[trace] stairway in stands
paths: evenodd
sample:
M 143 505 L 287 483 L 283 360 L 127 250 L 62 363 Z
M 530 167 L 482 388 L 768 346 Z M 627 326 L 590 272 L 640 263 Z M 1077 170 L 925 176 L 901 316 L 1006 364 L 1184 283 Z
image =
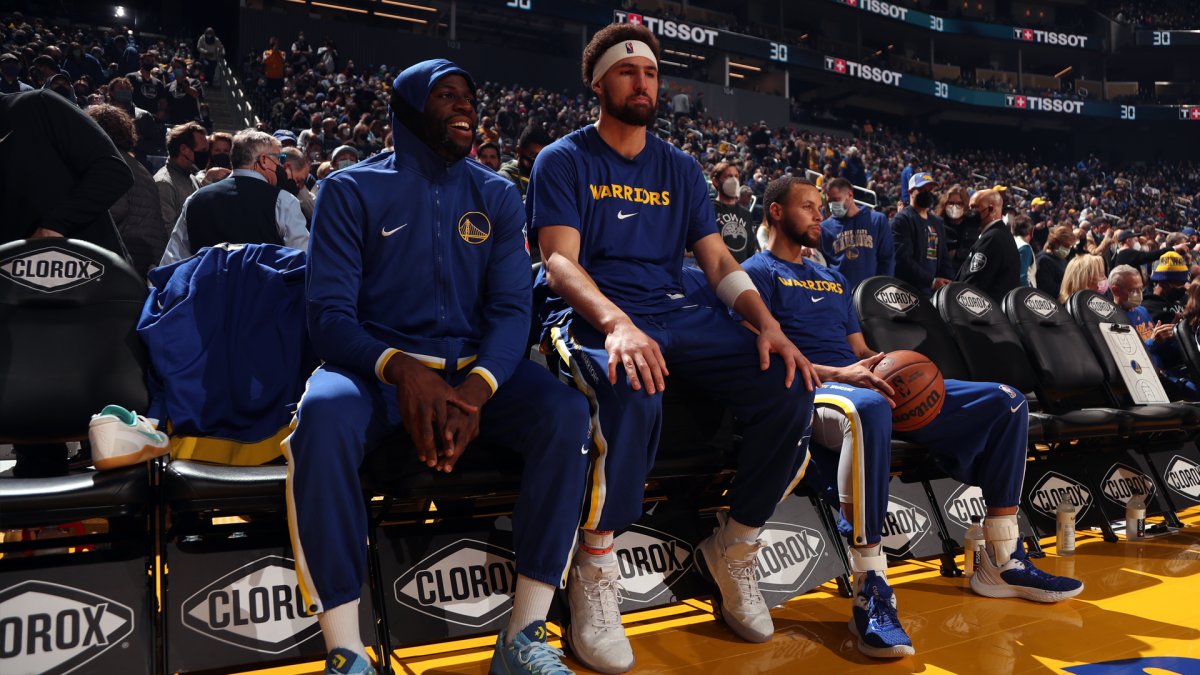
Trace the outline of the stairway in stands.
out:
M 233 133 L 255 125 L 258 121 L 250 106 L 240 77 L 233 73 L 226 61 L 222 60 L 218 65 L 215 81 L 216 86 L 210 86 L 205 91 L 205 97 L 213 124 L 214 131 L 224 131 Z

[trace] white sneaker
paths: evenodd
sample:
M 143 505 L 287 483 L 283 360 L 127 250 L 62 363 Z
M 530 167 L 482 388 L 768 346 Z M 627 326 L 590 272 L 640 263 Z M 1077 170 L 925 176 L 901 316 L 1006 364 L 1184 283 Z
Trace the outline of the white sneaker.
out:
M 97 415 L 93 415 L 89 424 L 89 436 L 93 461 L 97 469 L 106 470 L 132 465 L 164 455 L 169 451 L 169 439 L 166 434 L 156 430 L 157 420 L 149 419 L 116 405 L 108 405 Z
M 567 642 L 574 656 L 590 669 L 607 674 L 617 674 L 629 671 L 634 665 L 633 652 L 622 624 L 619 608 L 620 598 L 619 572 L 616 565 L 602 566 L 587 563 L 572 565 L 568 579 L 568 594 L 570 610 L 570 623 L 567 630 Z
M 717 513 L 719 525 L 712 534 L 696 547 L 695 562 L 698 572 L 716 586 L 717 592 L 714 598 L 714 606 L 718 614 L 737 635 L 748 641 L 759 643 L 769 641 L 774 633 L 773 623 L 769 610 L 760 592 L 756 578 L 758 565 L 757 554 L 764 544 L 761 539 L 751 543 L 738 543 L 726 548 L 721 548 L 720 536 L 728 517 L 724 511 Z

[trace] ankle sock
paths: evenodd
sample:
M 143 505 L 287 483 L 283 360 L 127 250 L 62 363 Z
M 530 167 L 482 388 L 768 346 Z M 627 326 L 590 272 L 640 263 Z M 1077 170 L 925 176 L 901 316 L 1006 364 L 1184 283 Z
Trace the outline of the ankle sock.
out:
M 556 589 L 552 585 L 540 582 L 519 574 L 510 619 L 505 632 L 505 644 L 511 643 L 518 634 L 534 622 L 546 619 Z

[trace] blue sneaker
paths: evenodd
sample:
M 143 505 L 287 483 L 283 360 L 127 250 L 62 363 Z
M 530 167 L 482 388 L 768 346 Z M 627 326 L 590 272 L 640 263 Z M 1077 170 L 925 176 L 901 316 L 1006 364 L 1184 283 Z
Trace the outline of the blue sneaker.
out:
M 1022 540 L 1018 540 L 1017 549 L 1007 561 L 1000 565 L 995 564 L 990 553 L 986 549 L 970 580 L 971 589 L 982 596 L 998 598 L 1015 597 L 1046 603 L 1055 602 L 1077 596 L 1083 589 L 1083 582 L 1069 577 L 1055 576 L 1044 572 L 1035 567 L 1028 557 Z
M 575 675 L 561 662 L 564 652 L 546 643 L 547 632 L 544 621 L 536 621 L 515 637 L 511 643 L 506 644 L 506 637 L 503 630 L 498 637 L 493 658 L 489 667 L 489 675 L 517 675 L 521 674 L 538 675 Z
M 328 654 L 324 675 L 376 675 L 376 671 L 365 657 L 347 649 L 336 648 Z
M 885 578 L 873 572 L 866 572 L 862 586 L 855 595 L 851 619 L 849 623 L 850 630 L 857 638 L 858 649 L 864 654 L 873 658 L 895 658 L 915 655 L 915 650 L 909 637 L 901 625 L 896 609 L 894 592 L 887 583 Z

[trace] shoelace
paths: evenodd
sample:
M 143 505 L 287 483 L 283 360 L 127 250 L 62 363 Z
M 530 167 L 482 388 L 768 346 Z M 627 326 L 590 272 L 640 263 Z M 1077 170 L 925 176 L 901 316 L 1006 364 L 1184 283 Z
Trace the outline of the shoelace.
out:
M 562 665 L 561 659 L 564 655 L 563 651 L 544 642 L 532 641 L 521 647 L 517 654 L 517 659 L 522 665 L 531 667 L 533 671 L 545 675 L 568 674 L 572 672 Z
M 1022 547 L 1013 553 L 1012 559 L 1016 561 L 1022 571 L 1038 580 L 1046 581 L 1054 578 L 1054 576 L 1047 573 L 1036 567 L 1029 559 Z
M 737 583 L 739 592 L 744 603 L 748 605 L 765 604 L 755 580 L 758 564 L 757 555 L 747 560 L 727 560 L 727 566 L 730 576 Z
M 612 579 L 602 579 L 597 581 L 582 580 L 585 596 L 591 601 L 592 616 L 593 624 L 598 627 L 619 626 L 621 622 L 619 607 L 623 589 L 619 581 Z
M 868 604 L 867 613 L 869 620 L 874 622 L 880 627 L 884 629 L 890 629 L 900 626 L 897 610 L 892 604 L 890 599 L 884 599 L 882 596 L 874 595 L 868 598 Z

